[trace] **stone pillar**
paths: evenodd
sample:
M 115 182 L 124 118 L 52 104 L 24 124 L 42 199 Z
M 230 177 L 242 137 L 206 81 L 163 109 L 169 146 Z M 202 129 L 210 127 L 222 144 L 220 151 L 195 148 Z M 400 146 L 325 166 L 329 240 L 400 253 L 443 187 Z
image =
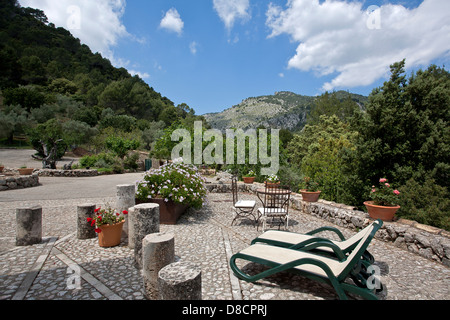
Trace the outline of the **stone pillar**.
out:
M 160 232 L 159 211 L 159 205 L 151 203 L 147 203 L 134 206 L 134 216 L 133 220 L 134 230 L 134 245 L 135 265 L 137 269 L 142 269 L 142 242 L 145 236 L 149 234 L 156 233 Z
M 158 277 L 158 285 L 160 297 L 161 300 L 202 300 L 201 287 L 201 269 L 197 266 L 186 262 L 180 261 L 168 265 L 160 270 Z
M 135 185 L 131 184 L 123 185 L 117 185 L 116 204 L 116 210 L 121 214 L 123 210 L 129 211 L 129 208 L 135 206 Z M 122 239 L 129 242 L 129 218 L 125 214 L 125 222 L 123 228 Z
M 134 249 L 134 207 L 132 207 L 128 209 L 128 246 L 130 249 Z
M 159 233 L 155 233 L 146 236 L 143 240 L 142 249 L 143 278 L 145 294 L 146 298 L 150 300 L 159 300 L 158 281 L 158 274 L 161 269 L 169 264 L 174 262 L 175 257 L 174 236 L 173 234 Z
M 82 240 L 94 238 L 96 237 L 95 226 L 91 226 L 91 222 L 87 222 L 87 218 L 95 218 L 95 213 L 94 211 L 96 208 L 95 204 L 84 204 L 77 207 L 77 238 Z
M 42 206 L 33 206 L 31 207 L 16 208 L 16 246 L 25 246 L 37 244 L 42 242 Z

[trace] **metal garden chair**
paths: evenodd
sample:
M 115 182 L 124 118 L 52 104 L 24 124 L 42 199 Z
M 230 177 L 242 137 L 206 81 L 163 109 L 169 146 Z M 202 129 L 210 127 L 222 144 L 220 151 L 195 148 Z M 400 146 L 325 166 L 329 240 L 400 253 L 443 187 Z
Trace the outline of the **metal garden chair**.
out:
M 232 190 L 233 198 L 234 214 L 234 218 L 231 225 L 239 218 L 247 218 L 252 217 L 256 225 L 259 217 L 254 215 L 253 212 L 256 205 L 256 201 L 252 200 L 239 200 L 238 195 L 237 176 L 232 176 Z

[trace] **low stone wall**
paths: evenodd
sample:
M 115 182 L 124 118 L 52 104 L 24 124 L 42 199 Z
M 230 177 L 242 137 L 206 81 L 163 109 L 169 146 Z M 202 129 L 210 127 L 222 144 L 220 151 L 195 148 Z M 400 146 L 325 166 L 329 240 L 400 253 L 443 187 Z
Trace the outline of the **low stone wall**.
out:
M 37 174 L 33 174 L 33 175 L 22 176 L 16 175 L 0 175 L 0 191 L 19 189 L 34 187 L 39 185 L 39 178 Z
M 399 219 L 392 222 L 384 222 L 382 228 L 376 233 L 375 238 L 388 242 L 392 242 L 396 246 L 418 254 L 426 258 L 440 262 L 449 267 L 450 267 L 450 232 L 437 228 L 426 225 L 420 224 L 414 221 L 403 219 Z M 359 230 L 370 224 L 372 220 L 367 213 L 357 210 L 353 207 L 320 199 L 318 202 L 313 203 L 305 202 L 300 194 L 292 193 L 291 198 L 291 205 L 293 208 L 320 218 L 335 224 L 339 226 L 355 230 Z M 231 192 L 231 184 L 220 182 L 218 183 L 208 183 L 207 187 L 210 192 Z M 258 188 L 262 188 L 265 186 L 260 183 L 248 184 L 238 183 L 239 190 L 255 193 Z
M 80 169 L 72 170 L 49 169 L 48 169 L 42 169 L 38 171 L 39 176 L 48 177 L 91 177 L 96 176 L 98 175 L 98 171 L 93 169 L 87 170 Z

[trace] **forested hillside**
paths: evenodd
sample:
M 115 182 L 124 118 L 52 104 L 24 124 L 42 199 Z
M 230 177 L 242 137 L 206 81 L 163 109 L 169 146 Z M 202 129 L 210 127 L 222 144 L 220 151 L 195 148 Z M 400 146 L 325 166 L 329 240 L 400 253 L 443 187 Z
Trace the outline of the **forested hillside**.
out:
M 0 120 L 1 124 L 0 137 L 7 144 L 13 144 L 14 136 L 25 135 L 31 136 L 37 132 L 32 130 L 43 126 L 61 129 L 64 133 L 64 141 L 72 146 L 88 142 L 101 149 L 93 138 L 100 137 L 107 128 L 114 128 L 117 134 L 134 132 L 134 136 L 138 138 L 142 147 L 148 147 L 160 135 L 159 131 L 177 121 L 191 122 L 196 118 L 194 110 L 185 104 L 177 106 L 168 98 L 163 96 L 137 76 L 131 76 L 126 69 L 113 67 L 110 62 L 98 53 L 94 53 L 64 28 L 56 28 L 47 18 L 41 10 L 21 7 L 15 0 L 0 0 Z

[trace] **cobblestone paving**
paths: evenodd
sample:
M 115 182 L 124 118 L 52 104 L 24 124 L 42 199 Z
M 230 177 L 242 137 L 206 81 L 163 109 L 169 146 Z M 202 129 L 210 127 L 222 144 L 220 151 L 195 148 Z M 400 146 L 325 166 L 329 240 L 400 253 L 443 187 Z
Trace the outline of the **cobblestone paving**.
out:
M 43 208 L 43 243 L 27 247 L 15 247 L 15 208 L 32 203 L 20 202 L 3 202 L 0 211 L 0 300 L 49 300 L 104 300 L 109 299 L 140 300 L 144 299 L 141 273 L 134 267 L 134 252 L 124 243 L 117 247 L 105 249 L 98 246 L 96 239 L 78 240 L 76 236 L 76 206 L 85 202 L 79 200 L 47 200 L 38 202 Z M 287 273 L 278 274 L 253 284 L 238 280 L 231 274 L 228 263 L 231 255 L 248 246 L 253 238 L 261 234 L 250 220 L 240 219 L 232 227 L 232 206 L 230 194 L 210 194 L 208 206 L 200 210 L 190 209 L 175 226 L 161 226 L 161 232 L 172 232 L 175 236 L 175 249 L 176 259 L 195 263 L 202 268 L 202 296 L 204 300 L 309 300 L 338 299 L 331 287 L 311 281 L 305 278 Z M 450 299 L 450 269 L 440 264 L 378 240 L 374 240 L 368 249 L 374 256 L 381 271 L 381 279 L 386 289 L 379 298 L 391 300 L 402 299 L 426 300 Z M 330 223 L 292 209 L 289 231 L 306 232 Z M 114 197 L 97 198 L 84 201 L 100 205 L 116 203 Z M 346 237 L 352 236 L 353 231 L 338 227 Z M 258 200 L 254 195 L 242 194 L 245 198 Z M 258 269 L 257 265 L 249 264 L 247 269 Z

